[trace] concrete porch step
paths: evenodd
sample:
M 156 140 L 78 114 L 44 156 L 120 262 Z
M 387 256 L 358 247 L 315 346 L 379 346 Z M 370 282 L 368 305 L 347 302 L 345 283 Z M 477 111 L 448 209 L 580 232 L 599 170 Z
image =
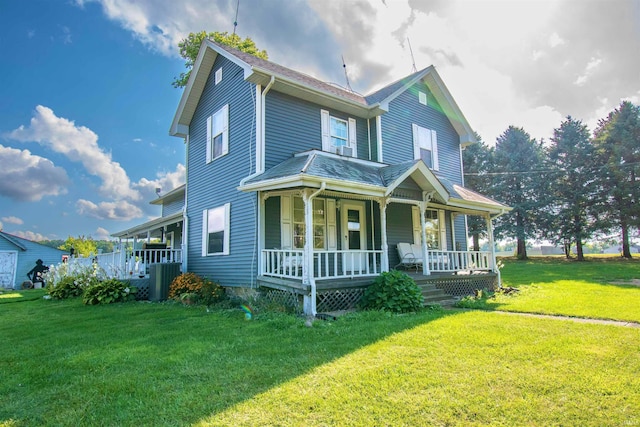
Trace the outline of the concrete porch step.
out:
M 443 306 L 452 306 L 456 302 L 455 298 L 436 287 L 432 284 L 423 283 L 418 285 L 421 289 L 424 300 L 424 305 L 432 305 L 437 304 Z

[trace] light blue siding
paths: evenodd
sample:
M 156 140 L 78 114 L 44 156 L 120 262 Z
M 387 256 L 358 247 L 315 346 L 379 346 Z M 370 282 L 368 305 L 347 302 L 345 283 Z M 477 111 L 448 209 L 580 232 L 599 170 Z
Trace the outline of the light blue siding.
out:
M 10 239 L 20 244 L 19 247 L 2 236 L 0 236 L 0 252 L 8 251 L 13 252 L 17 252 L 17 264 L 14 284 L 12 285 L 14 289 L 20 289 L 21 284 L 28 279 L 27 274 L 36 264 L 37 259 L 43 260 L 43 264 L 47 266 L 60 264 L 62 260 L 62 255 L 69 253 L 28 240 L 14 236 L 10 236 Z M 27 248 L 24 251 L 20 246 Z
M 217 281 L 226 286 L 246 286 L 254 283 L 257 272 L 256 214 L 257 210 L 257 193 L 244 193 L 237 190 L 240 180 L 253 172 L 255 168 L 255 86 L 243 80 L 242 69 L 222 56 L 217 57 L 189 128 L 189 141 L 187 153 L 188 170 L 187 209 L 189 224 L 187 270 Z M 222 206 L 230 202 L 229 255 L 202 256 L 203 210 Z M 229 150 L 227 154 L 206 164 L 206 128 L 207 118 L 228 103 L 229 106 Z M 214 73 L 220 66 L 223 70 L 223 80 L 218 85 L 214 84 Z
M 382 115 L 383 159 L 385 163 L 392 164 L 413 160 L 413 139 L 412 124 L 437 131 L 439 167 L 439 174 L 458 184 L 462 183 L 461 173 L 459 136 L 425 84 L 417 82 L 415 85 L 402 93 L 390 103 L 388 112 Z M 419 104 L 418 91 L 427 92 L 428 105 Z
M 266 97 L 265 124 L 266 154 L 265 168 L 268 169 L 291 157 L 293 154 L 310 150 L 322 150 L 321 110 L 328 108 L 274 91 L 270 91 Z M 369 159 L 369 141 L 367 129 L 367 119 L 352 116 L 336 110 L 329 110 L 331 115 L 345 120 L 352 118 L 356 119 L 357 141 L 357 150 L 358 158 Z
M 165 217 L 176 213 L 181 212 L 184 206 L 184 200 L 182 199 L 177 199 L 179 200 L 174 200 L 168 203 L 163 203 L 162 208 L 162 217 Z

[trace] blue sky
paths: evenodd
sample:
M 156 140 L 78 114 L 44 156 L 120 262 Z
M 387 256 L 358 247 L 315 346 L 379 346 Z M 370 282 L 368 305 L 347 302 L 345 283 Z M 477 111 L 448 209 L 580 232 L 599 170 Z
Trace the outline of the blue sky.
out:
M 232 31 L 237 0 L 38 0 L 0 1 L 0 167 L 0 228 L 9 233 L 34 240 L 83 235 L 99 239 L 160 215 L 157 207 L 149 204 L 159 186 L 165 193 L 184 182 L 184 142 L 167 134 L 182 91 L 170 84 L 184 68 L 176 43 L 192 31 Z M 487 1 L 483 0 L 361 0 L 339 1 L 313 0 L 240 0 L 238 35 L 252 37 L 273 61 L 330 82 L 345 84 L 341 57 L 345 58 L 351 86 L 363 95 L 410 73 L 414 61 L 419 69 L 434 64 L 470 123 L 490 145 L 509 125 L 521 126 L 534 137 L 547 139 L 567 114 L 584 121 L 591 129 L 624 99 L 640 104 L 640 1 L 632 0 Z

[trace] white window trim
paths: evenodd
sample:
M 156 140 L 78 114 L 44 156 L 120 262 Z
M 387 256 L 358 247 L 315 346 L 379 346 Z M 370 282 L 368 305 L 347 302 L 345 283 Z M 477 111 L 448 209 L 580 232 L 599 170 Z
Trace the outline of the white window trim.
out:
M 447 235 L 445 220 L 445 211 L 439 209 L 427 208 L 424 212 L 431 211 L 436 211 L 438 219 L 438 228 L 440 248 L 435 250 L 441 250 L 445 251 L 448 250 Z M 414 240 L 414 244 L 419 244 L 422 240 L 422 236 L 420 218 L 420 209 L 416 206 L 412 206 L 412 225 Z M 432 248 L 428 249 L 432 251 Z
M 203 210 L 202 239 L 202 256 L 214 256 L 229 255 L 230 251 L 229 245 L 230 239 L 230 203 L 223 204 L 225 205 Z M 208 237 L 209 233 L 208 226 L 208 215 L 209 211 L 220 208 L 220 207 L 224 207 L 224 230 L 223 251 L 215 253 L 208 253 Z
M 222 68 L 218 68 L 215 72 L 214 79 L 214 83 L 215 85 L 219 84 L 222 80 Z
M 228 154 L 229 134 L 229 107 L 228 104 L 207 118 L 207 128 L 206 151 L 206 163 L 210 163 L 214 160 L 224 156 Z M 218 115 L 222 115 L 222 121 L 223 125 L 222 134 L 222 152 L 218 157 L 213 157 L 213 141 L 216 136 L 220 135 L 220 131 L 214 134 L 213 123 L 215 122 L 214 117 Z
M 294 231 L 293 210 L 294 208 L 293 197 L 298 197 L 294 195 L 281 195 L 281 249 L 294 249 Z M 317 198 L 325 201 L 325 208 L 325 249 L 321 250 L 337 250 L 337 245 L 336 207 L 336 200 L 329 198 Z M 322 249 L 313 249 L 317 251 Z
M 414 160 L 421 159 L 420 150 L 420 146 L 419 135 L 421 130 L 424 131 L 424 135 L 428 135 L 430 140 L 427 142 L 430 146 L 432 155 L 432 169 L 438 171 L 439 169 L 439 158 L 438 154 L 437 133 L 435 130 L 431 130 L 417 125 L 412 123 L 413 138 Z
M 418 92 L 419 98 L 419 103 L 423 105 L 427 105 L 427 95 L 425 92 L 421 91 Z
M 328 152 L 336 153 L 338 151 L 331 144 L 331 118 L 347 122 L 347 147 L 351 148 L 353 153 L 353 157 L 357 159 L 357 135 L 356 120 L 353 118 L 344 119 L 336 116 L 331 116 L 330 112 L 326 110 L 321 110 L 321 120 L 322 142 L 322 150 Z

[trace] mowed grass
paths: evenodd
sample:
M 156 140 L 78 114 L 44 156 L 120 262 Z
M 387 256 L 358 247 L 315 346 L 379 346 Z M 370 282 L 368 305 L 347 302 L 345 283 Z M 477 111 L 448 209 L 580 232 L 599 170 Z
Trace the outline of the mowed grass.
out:
M 509 311 L 537 313 L 629 321 L 640 323 L 640 286 L 615 282 L 629 282 L 633 279 L 640 279 L 640 257 L 625 261 L 619 257 L 589 257 L 583 262 L 572 261 L 559 257 L 535 257 L 528 261 L 517 261 L 513 259 L 506 259 L 502 270 L 503 286 L 514 286 L 521 290 L 515 297 L 499 295 L 493 300 L 487 301 L 486 308 Z
M 131 426 L 196 425 L 298 426 L 319 425 L 377 426 L 456 425 L 591 425 L 640 425 L 640 328 L 635 328 L 513 316 L 481 311 L 428 311 L 400 316 L 374 312 L 350 314 L 332 322 L 317 321 L 312 328 L 305 327 L 303 318 L 263 312 L 248 322 L 240 309 L 207 313 L 204 309 L 168 303 L 133 303 L 85 307 L 79 300 L 43 301 L 39 290 L 19 294 L 23 302 L 0 304 L 0 426 L 54 425 L 114 425 Z M 555 261 L 530 264 L 529 278 L 512 279 L 511 273 L 527 274 L 527 264 L 507 263 L 503 276 L 508 283 L 532 289 L 509 301 L 535 297 L 536 289 L 529 281 L 545 285 L 574 280 L 575 268 Z M 624 266 L 608 270 L 604 262 L 592 275 L 608 279 L 609 274 L 629 279 L 637 277 Z M 2 301 L 17 298 L 1 294 Z

